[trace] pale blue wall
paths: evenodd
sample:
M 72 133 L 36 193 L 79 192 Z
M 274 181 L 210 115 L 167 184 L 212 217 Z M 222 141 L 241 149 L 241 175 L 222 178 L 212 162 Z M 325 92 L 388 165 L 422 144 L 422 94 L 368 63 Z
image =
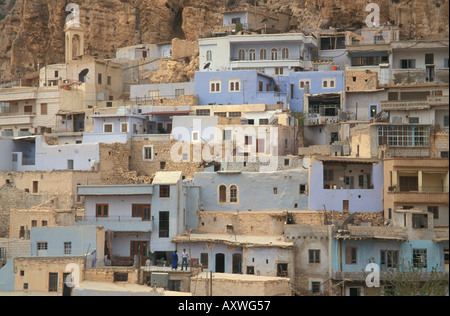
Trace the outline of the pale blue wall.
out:
M 300 193 L 300 184 L 307 184 L 308 178 L 308 169 L 300 170 L 279 171 L 267 173 L 261 172 L 230 174 L 210 173 L 212 172 L 196 173 L 194 176 L 193 185 L 200 186 L 200 202 L 201 208 L 207 211 L 242 211 L 287 210 L 291 210 L 295 209 L 295 203 L 298 210 L 307 209 L 308 205 L 308 196 Z M 238 203 L 234 204 L 229 203 L 225 204 L 219 203 L 218 194 L 218 189 L 221 184 L 225 184 L 228 188 L 233 184 L 238 186 L 239 196 Z M 196 210 L 190 210 L 189 216 L 196 216 Z M 277 189 L 277 195 L 273 194 L 275 186 Z
M 35 228 L 31 228 L 30 240 L 31 242 L 31 256 L 37 256 L 37 242 L 47 242 L 48 246 L 47 257 L 81 256 L 87 253 L 89 248 L 89 252 L 97 248 L 97 227 L 39 227 Z M 72 242 L 72 253 L 69 255 L 64 255 L 64 242 Z
M 311 165 L 310 169 L 309 198 L 309 209 L 315 211 L 322 210 L 343 212 L 343 200 L 349 200 L 349 212 L 378 212 L 383 210 L 382 198 L 384 181 L 382 162 L 374 166 L 373 167 L 371 176 L 374 189 L 338 189 L 334 190 L 330 189 L 324 189 L 323 174 L 323 164 L 318 161 L 314 161 Z
M 304 89 L 300 89 L 300 80 L 310 80 L 310 90 L 309 94 L 336 93 L 340 92 L 345 91 L 345 71 L 323 71 L 301 72 L 292 72 L 292 70 L 289 74 L 289 83 L 288 90 L 290 94 L 290 107 L 291 111 L 298 112 L 304 112 Z M 322 81 L 324 79 L 335 79 L 335 88 L 323 88 Z M 293 87 L 293 95 L 291 95 L 291 84 Z
M 212 104 L 221 105 L 234 104 L 276 104 L 280 99 L 280 97 L 274 93 L 276 82 L 270 77 L 264 76 L 253 70 L 241 70 L 237 71 L 200 72 L 196 72 L 195 79 L 195 85 L 194 94 L 199 95 L 199 105 L 207 105 Z M 241 87 L 240 92 L 229 92 L 229 79 L 241 79 Z M 221 93 L 210 93 L 210 80 L 221 80 Z M 263 81 L 264 92 L 259 92 L 259 82 Z M 267 84 L 269 84 L 269 92 L 266 91 Z

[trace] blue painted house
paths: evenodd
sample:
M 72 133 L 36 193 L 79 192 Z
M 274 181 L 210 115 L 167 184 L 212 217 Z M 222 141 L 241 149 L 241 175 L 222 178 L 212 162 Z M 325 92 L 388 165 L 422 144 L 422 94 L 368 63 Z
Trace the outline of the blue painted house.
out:
M 392 226 L 373 227 L 361 226 L 350 226 L 336 232 L 331 241 L 331 268 L 333 281 L 340 284 L 342 289 L 341 294 L 346 296 L 383 295 L 391 285 L 385 282 L 392 280 L 389 271 L 397 273 L 395 269 L 408 273 L 414 270 L 423 272 L 421 281 L 426 280 L 432 271 L 448 272 L 448 251 L 449 245 L 448 228 L 435 228 L 433 214 L 422 210 L 400 210 L 395 212 Z M 366 276 L 369 272 L 365 273 L 367 266 L 373 263 L 377 265 L 380 272 L 380 287 L 367 287 Z
M 289 74 L 289 83 L 288 83 L 290 110 L 296 112 L 314 113 L 321 110 L 319 106 L 317 109 L 311 104 L 310 108 L 305 108 L 305 102 L 304 98 L 305 94 L 314 95 L 335 93 L 339 93 L 345 91 L 345 71 L 309 71 L 297 72 L 291 71 Z
M 320 157 L 312 160 L 309 171 L 309 210 L 322 210 L 344 212 L 342 211 L 357 212 L 379 212 L 383 210 L 383 167 L 382 163 L 376 160 L 342 157 Z
M 283 93 L 279 87 L 279 83 L 272 77 L 254 70 L 241 70 L 238 71 L 196 72 L 194 94 L 199 95 L 199 105 L 259 104 L 287 104 L 286 93 Z

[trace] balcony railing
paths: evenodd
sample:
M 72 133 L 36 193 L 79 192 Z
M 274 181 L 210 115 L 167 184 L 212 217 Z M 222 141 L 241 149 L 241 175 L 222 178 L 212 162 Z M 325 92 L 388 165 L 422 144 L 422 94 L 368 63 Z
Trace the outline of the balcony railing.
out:
M 430 109 L 431 106 L 442 105 L 449 105 L 449 96 L 428 96 L 427 100 L 417 101 L 382 101 L 382 107 L 381 105 L 382 110 L 386 111 L 395 110 L 425 110 Z
M 449 191 L 449 187 L 447 186 L 396 186 L 394 187 L 388 187 L 388 192 L 397 193 L 409 193 L 407 192 L 416 193 L 448 193 Z
M 142 219 L 141 217 L 121 216 L 98 217 L 93 216 L 78 216 L 75 218 L 76 222 L 150 222 L 150 219 L 146 220 Z

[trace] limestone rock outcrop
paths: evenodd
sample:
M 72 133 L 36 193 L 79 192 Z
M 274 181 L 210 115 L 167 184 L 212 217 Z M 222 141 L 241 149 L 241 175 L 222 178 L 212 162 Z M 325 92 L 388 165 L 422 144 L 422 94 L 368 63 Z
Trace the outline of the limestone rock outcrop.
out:
M 292 14 L 291 29 L 302 30 L 306 28 L 317 28 L 326 21 L 326 25 L 337 28 L 362 27 L 368 14 L 365 10 L 368 0 L 99 0 L 95 1 L 81 0 L 60 1 L 56 0 L 18 0 L 6 18 L 0 21 L 0 79 L 16 80 L 46 64 L 64 62 L 64 26 L 67 13 L 65 7 L 67 3 L 76 3 L 80 6 L 81 23 L 86 29 L 86 54 L 97 55 L 101 58 L 113 57 L 116 48 L 143 43 L 157 43 L 170 42 L 174 37 L 195 42 L 201 32 L 222 23 L 221 13 L 228 10 L 237 10 L 253 5 L 266 6 L 267 10 L 288 12 Z M 449 37 L 449 0 L 372 0 L 380 6 L 381 21 L 392 21 L 401 26 L 401 38 L 406 39 L 441 39 Z M 3 2 L 11 4 L 11 0 L 0 0 L 0 4 Z M 196 60 L 194 55 L 191 60 Z

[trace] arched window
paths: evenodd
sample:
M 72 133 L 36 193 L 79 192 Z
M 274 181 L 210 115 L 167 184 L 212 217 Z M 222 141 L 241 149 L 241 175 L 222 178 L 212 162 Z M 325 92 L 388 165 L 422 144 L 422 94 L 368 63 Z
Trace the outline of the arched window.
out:
M 238 59 L 241 60 L 245 60 L 245 51 L 244 49 L 240 49 L 238 53 Z
M 208 50 L 206 54 L 206 60 L 208 61 L 212 61 L 212 51 L 210 50 Z
M 227 187 L 224 185 L 220 185 L 219 190 L 219 203 L 226 203 Z
M 260 50 L 260 60 L 267 60 L 267 50 L 263 48 L 263 49 Z
M 236 185 L 231 185 L 230 190 L 230 203 L 237 203 L 238 201 L 238 190 Z
M 249 60 L 253 60 L 252 61 L 256 60 L 256 50 L 254 49 L 250 49 L 249 54 Z
M 271 59 L 274 60 L 278 60 L 278 49 L 274 48 L 271 50 Z
M 282 59 L 289 59 L 289 49 L 287 48 L 283 48 L 282 51 Z

